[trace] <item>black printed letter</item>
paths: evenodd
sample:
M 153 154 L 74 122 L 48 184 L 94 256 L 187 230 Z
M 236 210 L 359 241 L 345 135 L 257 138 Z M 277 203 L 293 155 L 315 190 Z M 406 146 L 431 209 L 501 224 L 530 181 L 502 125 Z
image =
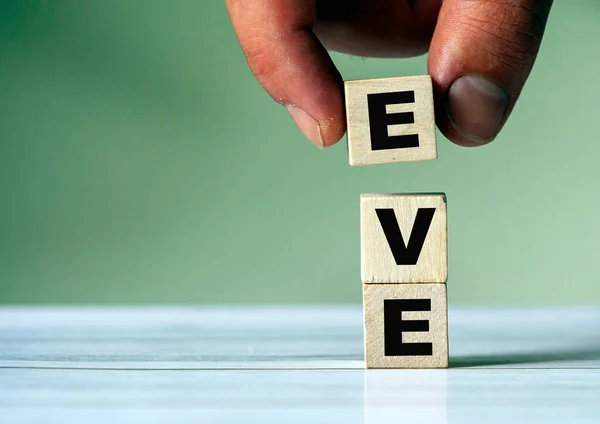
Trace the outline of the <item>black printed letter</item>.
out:
M 393 209 L 376 209 L 377 215 L 397 265 L 416 265 L 418 261 L 423 245 L 435 212 L 435 208 L 419 208 L 416 217 L 407 246 L 405 243 L 400 229 Z
M 433 350 L 432 343 L 402 343 L 402 332 L 429 332 L 429 321 L 425 320 L 402 320 L 402 311 L 431 311 L 431 299 L 408 299 L 404 300 L 396 299 L 387 300 L 384 300 L 384 356 L 433 356 Z
M 406 124 L 410 124 L 414 123 L 414 112 L 408 112 L 387 114 L 385 105 L 415 103 L 414 91 L 401 91 L 403 92 L 382 93 L 368 94 L 367 97 L 371 143 L 372 151 L 381 150 L 407 148 L 419 147 L 419 139 L 418 134 L 411 134 L 392 136 L 388 136 L 388 126 L 393 125 Z

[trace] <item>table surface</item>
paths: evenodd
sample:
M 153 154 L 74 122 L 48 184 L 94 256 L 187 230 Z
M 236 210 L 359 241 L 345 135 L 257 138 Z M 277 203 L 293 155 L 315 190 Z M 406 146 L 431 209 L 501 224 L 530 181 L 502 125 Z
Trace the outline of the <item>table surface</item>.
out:
M 364 370 L 361 307 L 201 308 L 46 308 L 0 307 L 0 422 L 5 423 L 51 422 L 88 424 L 113 422 L 274 423 L 440 423 L 600 423 L 600 309 L 495 310 L 450 309 L 450 370 Z

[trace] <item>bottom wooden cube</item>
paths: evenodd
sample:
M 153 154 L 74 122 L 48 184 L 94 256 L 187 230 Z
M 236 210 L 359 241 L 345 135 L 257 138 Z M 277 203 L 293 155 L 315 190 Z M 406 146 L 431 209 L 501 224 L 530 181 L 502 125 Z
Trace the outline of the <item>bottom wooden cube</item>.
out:
M 365 354 L 366 368 L 448 368 L 447 295 L 446 284 L 439 283 L 433 284 L 417 283 L 419 284 L 363 284 L 365 339 Z

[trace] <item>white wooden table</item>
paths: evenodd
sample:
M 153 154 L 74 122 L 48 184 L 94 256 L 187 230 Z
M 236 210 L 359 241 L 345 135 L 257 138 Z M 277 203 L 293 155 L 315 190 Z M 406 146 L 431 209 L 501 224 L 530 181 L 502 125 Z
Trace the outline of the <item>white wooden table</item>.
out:
M 600 423 L 600 310 L 450 310 L 450 332 L 451 368 L 447 370 L 364 370 L 361 307 L 341 308 L 13 308 L 0 308 L 0 423 L 235 423 L 468 423 Z

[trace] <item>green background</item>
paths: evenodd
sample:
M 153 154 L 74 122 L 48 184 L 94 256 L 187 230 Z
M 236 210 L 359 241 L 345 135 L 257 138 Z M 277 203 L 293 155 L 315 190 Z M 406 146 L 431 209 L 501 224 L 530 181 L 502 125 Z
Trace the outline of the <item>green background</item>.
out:
M 464 149 L 439 137 L 439 160 L 356 168 L 348 166 L 345 142 L 320 152 L 301 136 L 284 109 L 272 102 L 251 76 L 233 33 L 222 1 L 175 0 L 33 1 L 12 0 L 0 3 L 0 303 L 177 303 L 196 304 L 361 302 L 358 195 L 363 192 L 446 192 L 449 204 L 449 295 L 451 304 L 490 305 L 590 304 L 600 302 L 600 286 L 597 272 L 600 232 L 599 136 L 600 7 L 595 0 L 556 1 L 539 60 L 510 122 L 495 143 L 479 149 Z M 345 80 L 426 73 L 426 57 L 407 60 L 376 60 L 334 55 Z

